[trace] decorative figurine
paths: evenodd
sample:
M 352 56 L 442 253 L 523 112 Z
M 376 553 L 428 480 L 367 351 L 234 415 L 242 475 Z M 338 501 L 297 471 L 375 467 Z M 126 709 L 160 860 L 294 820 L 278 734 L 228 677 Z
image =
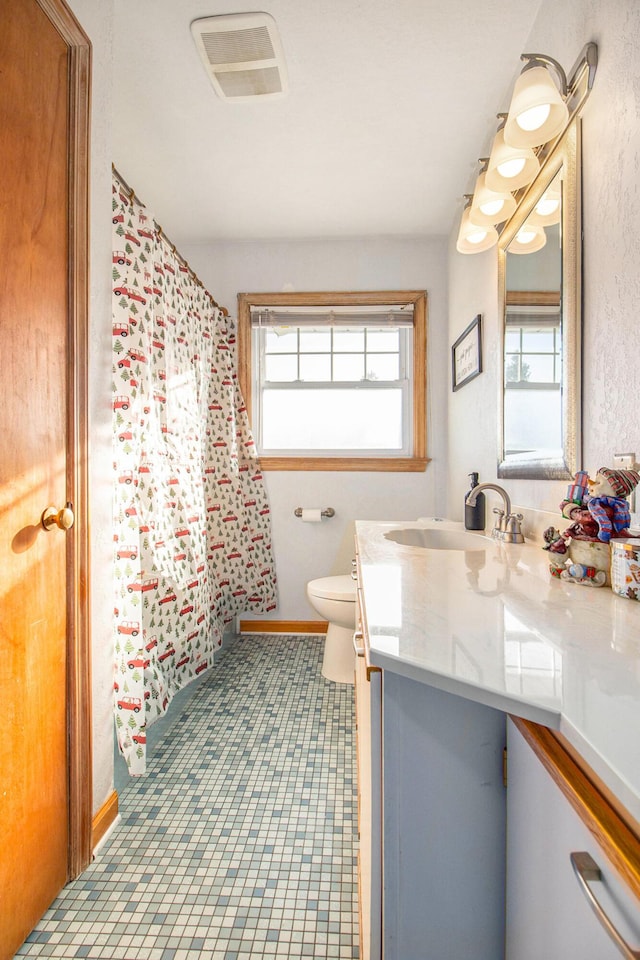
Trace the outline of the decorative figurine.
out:
M 630 514 L 626 498 L 640 482 L 640 473 L 634 470 L 602 468 L 598 470 L 595 480 L 590 479 L 585 471 L 579 471 L 568 488 L 566 497 L 560 505 L 562 516 L 571 521 L 570 526 L 561 534 L 553 527 L 544 532 L 545 550 L 550 551 L 550 573 L 555 577 L 589 586 L 601 586 L 610 583 L 610 541 L 629 538 Z

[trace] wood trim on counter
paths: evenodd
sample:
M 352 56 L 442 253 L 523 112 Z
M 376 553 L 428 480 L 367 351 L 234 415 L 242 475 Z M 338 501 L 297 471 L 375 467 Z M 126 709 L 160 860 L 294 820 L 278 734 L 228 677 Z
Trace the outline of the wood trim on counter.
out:
M 609 861 L 636 897 L 640 898 L 640 825 L 622 806 L 604 784 L 560 734 L 554 732 L 543 726 L 514 716 L 509 716 L 512 721 L 602 849 Z
M 239 620 L 239 630 L 240 634 L 253 633 L 290 634 L 302 634 L 325 635 L 329 624 L 325 621 L 310 621 L 260 620 Z
M 92 829 L 91 846 L 94 851 L 109 829 L 113 824 L 118 816 L 119 806 L 118 793 L 114 790 L 107 798 L 93 818 L 92 825 Z

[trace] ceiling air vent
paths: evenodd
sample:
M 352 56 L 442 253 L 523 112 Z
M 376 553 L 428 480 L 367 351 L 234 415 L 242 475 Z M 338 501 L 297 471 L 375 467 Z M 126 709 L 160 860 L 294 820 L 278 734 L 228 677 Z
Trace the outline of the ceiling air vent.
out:
M 287 76 L 282 47 L 274 19 L 267 13 L 258 12 L 227 15 L 198 19 L 191 24 L 191 31 L 208 75 L 218 95 L 224 99 L 238 101 L 253 99 L 257 97 L 281 97 L 287 90 Z

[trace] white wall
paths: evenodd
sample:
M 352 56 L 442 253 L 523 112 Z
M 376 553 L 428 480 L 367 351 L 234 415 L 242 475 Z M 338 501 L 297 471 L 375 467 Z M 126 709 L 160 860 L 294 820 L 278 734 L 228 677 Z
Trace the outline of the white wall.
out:
M 613 453 L 633 451 L 640 457 L 640 412 L 637 401 L 639 380 L 640 330 L 637 315 L 640 292 L 640 121 L 640 4 L 635 0 L 544 0 L 526 48 L 553 56 L 569 71 L 587 40 L 599 43 L 599 63 L 594 86 L 583 114 L 584 317 L 583 322 L 583 466 L 593 475 L 600 466 L 611 465 Z M 477 312 L 483 313 L 485 372 L 449 399 L 449 514 L 460 520 L 466 472 L 478 468 L 481 480 L 495 480 L 497 457 L 498 364 L 497 349 L 497 278 L 495 250 L 469 257 L 455 252 L 456 223 L 449 243 L 449 339 L 453 341 Z M 510 480 L 505 483 L 514 503 L 555 512 L 566 491 L 567 482 Z M 495 110 L 507 108 L 511 90 Z M 515 69 L 520 51 L 504 52 L 513 56 Z M 477 156 L 484 145 L 475 146 Z
M 71 0 L 70 6 L 91 41 L 93 58 L 91 148 L 90 217 L 89 410 L 90 458 L 89 462 L 91 537 L 91 575 L 90 616 L 92 639 L 93 789 L 93 813 L 99 809 L 113 788 L 113 656 L 112 623 L 113 611 L 112 566 L 113 561 L 111 479 L 112 475 L 111 370 L 111 155 L 112 11 L 110 3 L 97 3 L 93 0 Z
M 306 581 L 335 572 L 349 572 L 353 548 L 353 520 L 358 519 L 413 519 L 442 510 L 446 468 L 446 388 L 449 374 L 446 359 L 446 239 L 340 238 L 325 240 L 217 243 L 180 247 L 183 254 L 217 300 L 235 316 L 238 292 L 281 291 L 289 283 L 298 291 L 401 289 L 427 289 L 428 295 L 428 391 L 429 398 L 428 455 L 432 460 L 423 474 L 339 472 L 270 472 L 265 475 L 272 510 L 274 547 L 281 600 L 274 619 L 319 619 L 306 600 Z M 306 524 L 292 515 L 297 507 L 334 507 L 336 516 L 319 524 Z

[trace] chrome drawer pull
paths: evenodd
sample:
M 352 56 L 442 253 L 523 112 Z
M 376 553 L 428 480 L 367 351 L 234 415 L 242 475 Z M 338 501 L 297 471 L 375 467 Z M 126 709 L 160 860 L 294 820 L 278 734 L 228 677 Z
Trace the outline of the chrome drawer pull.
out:
M 598 865 L 588 852 L 571 852 L 570 857 L 571 863 L 582 890 L 587 898 L 599 921 L 623 955 L 628 960 L 640 960 L 640 950 L 633 950 L 618 931 L 597 899 L 589 885 L 589 881 L 602 881 L 602 875 Z

